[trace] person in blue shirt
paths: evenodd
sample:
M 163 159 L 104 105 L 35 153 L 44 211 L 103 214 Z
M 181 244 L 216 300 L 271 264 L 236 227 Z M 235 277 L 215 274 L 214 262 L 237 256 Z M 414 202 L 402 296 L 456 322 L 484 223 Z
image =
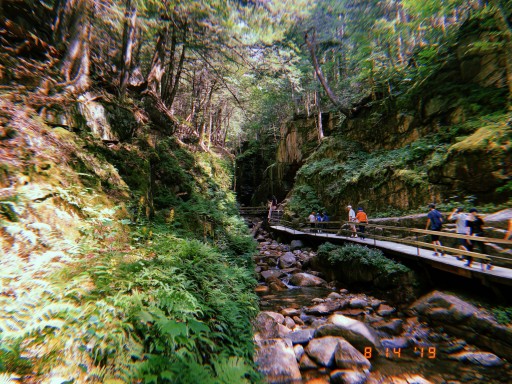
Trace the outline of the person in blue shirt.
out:
M 430 230 L 435 231 L 441 231 L 443 223 L 443 218 L 440 212 L 436 208 L 435 204 L 429 204 L 429 213 L 427 214 L 427 218 L 426 230 L 428 230 L 430 225 Z M 439 235 L 431 234 L 431 241 L 433 245 L 443 246 L 442 245 L 439 239 Z M 433 256 L 438 256 L 437 248 L 434 248 Z M 441 256 L 444 256 L 444 251 L 441 251 Z

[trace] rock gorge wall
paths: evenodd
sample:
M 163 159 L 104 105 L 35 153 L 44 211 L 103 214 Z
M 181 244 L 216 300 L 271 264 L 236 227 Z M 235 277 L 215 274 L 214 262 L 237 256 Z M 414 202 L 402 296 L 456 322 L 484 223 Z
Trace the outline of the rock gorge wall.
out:
M 275 194 L 280 201 L 287 195 L 292 203 L 288 206 L 292 213 L 303 214 L 299 200 L 310 205 L 307 209 L 327 209 L 333 214 L 340 213 L 340 206 L 361 204 L 371 211 L 416 209 L 433 201 L 443 202 L 449 199 L 480 204 L 506 202 L 510 197 L 510 188 L 503 187 L 512 179 L 512 154 L 511 147 L 512 115 L 506 112 L 507 86 L 505 60 L 505 53 L 496 42 L 498 38 L 492 29 L 472 22 L 464 26 L 457 42 L 447 54 L 445 61 L 436 63 L 439 68 L 421 81 L 411 85 L 406 94 L 399 97 L 373 101 L 361 106 L 353 116 L 343 121 L 337 113 L 323 114 L 325 138 L 319 145 L 316 117 L 297 116 L 283 126 L 275 162 L 266 169 L 261 183 L 253 197 L 253 202 L 263 201 L 268 194 Z

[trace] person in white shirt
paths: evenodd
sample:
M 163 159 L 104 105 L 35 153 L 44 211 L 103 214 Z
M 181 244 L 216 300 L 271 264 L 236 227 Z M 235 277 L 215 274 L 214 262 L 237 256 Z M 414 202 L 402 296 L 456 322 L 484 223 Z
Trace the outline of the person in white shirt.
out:
M 348 216 L 348 221 L 352 222 L 356 222 L 356 215 L 354 210 L 353 210 L 351 205 L 349 205 L 347 206 Z M 356 225 L 354 224 L 350 224 L 351 231 L 353 232 L 350 237 L 354 237 L 356 238 L 358 237 L 356 231 Z
M 456 225 L 456 230 L 457 234 L 468 235 L 469 233 L 469 228 L 466 224 L 468 219 L 467 214 L 463 213 L 463 209 L 464 208 L 460 207 L 455 209 L 449 216 L 447 220 L 455 221 Z M 469 247 L 468 248 L 468 243 L 466 239 L 458 239 L 459 245 L 459 249 L 467 251 Z
M 316 221 L 317 223 L 316 215 L 314 211 L 312 211 L 312 213 L 308 216 L 308 220 L 311 226 L 311 232 L 315 232 L 316 228 Z

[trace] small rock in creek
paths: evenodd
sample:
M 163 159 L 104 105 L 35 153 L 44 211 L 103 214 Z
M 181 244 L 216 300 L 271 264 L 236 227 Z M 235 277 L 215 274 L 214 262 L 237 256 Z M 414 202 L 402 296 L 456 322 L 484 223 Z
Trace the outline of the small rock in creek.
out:
M 281 314 L 284 316 L 289 316 L 291 317 L 300 315 L 300 310 L 296 308 L 286 308 L 281 310 Z
M 328 296 L 328 298 L 335 300 L 340 299 L 341 299 L 344 297 L 339 294 L 335 292 L 331 292 Z
M 261 276 L 266 280 L 272 277 L 279 278 L 285 275 L 284 274 L 282 271 L 278 270 L 269 270 L 261 272 Z
M 319 298 L 313 298 L 311 301 L 316 304 L 321 303 L 322 303 L 326 300 Z
M 458 339 L 449 343 L 449 345 L 442 348 L 441 351 L 449 354 L 458 352 L 464 349 L 467 344 L 465 340 Z
M 316 338 L 311 340 L 305 349 L 306 353 L 318 364 L 325 367 L 330 367 L 334 366 L 335 359 L 335 352 L 338 348 L 338 344 L 344 339 L 340 337 L 326 336 L 327 337 Z
M 303 286 L 307 287 L 316 286 L 324 286 L 327 282 L 324 280 L 318 277 L 311 274 L 305 273 L 297 273 L 292 276 L 289 283 L 295 286 Z
M 260 285 L 255 288 L 255 292 L 267 292 L 269 291 L 269 287 L 268 286 Z
M 358 298 L 355 298 L 350 300 L 349 305 L 352 308 L 358 309 L 362 309 L 366 307 L 368 304 L 367 300 Z
M 304 348 L 301 344 L 295 344 L 293 348 L 295 353 L 296 359 L 299 362 L 304 354 L 305 353 Z
M 303 320 L 298 316 L 294 316 L 293 319 L 297 325 L 303 326 L 304 324 Z
M 319 366 L 305 353 L 304 353 L 300 360 L 300 364 L 299 365 L 301 370 L 315 369 Z
M 266 377 L 267 382 L 292 383 L 297 383 L 301 382 L 301 376 L 294 350 L 290 342 L 286 340 L 276 339 L 271 340 L 264 340 L 256 352 L 255 357 L 255 362 L 258 367 L 258 371 Z
M 335 362 L 337 367 L 343 369 L 355 369 L 359 370 L 364 369 L 371 370 L 371 364 L 369 360 L 361 353 L 349 343 L 345 340 L 340 340 L 337 347 L 335 351 Z
M 307 344 L 310 340 L 314 339 L 313 338 L 315 330 L 313 329 L 302 329 L 304 330 L 299 330 L 291 332 L 286 335 L 286 338 L 292 341 L 293 344 Z
M 336 311 L 341 308 L 341 304 L 339 302 L 331 301 L 327 301 L 306 309 L 305 312 L 308 314 L 321 316 L 330 314 Z
M 477 365 L 488 367 L 501 366 L 505 363 L 497 356 L 491 353 L 485 352 L 462 352 L 457 354 L 448 356 L 450 359 L 455 360 L 467 362 Z
M 368 373 L 350 370 L 336 370 L 331 372 L 330 383 L 333 384 L 363 384 L 367 382 Z
M 286 316 L 284 321 L 284 325 L 290 329 L 294 329 L 296 325 L 292 318 L 288 316 Z
M 318 318 L 314 320 L 311 325 L 313 328 L 317 328 L 322 325 L 326 323 L 327 321 L 327 320 L 322 318 Z
M 399 338 L 384 339 L 380 340 L 383 348 L 392 349 L 400 349 L 398 348 L 404 349 L 408 347 L 410 343 L 408 339 L 403 337 L 397 337 Z
M 344 294 L 342 295 L 348 294 L 349 291 L 346 289 L 340 289 L 340 294 Z
M 403 320 L 399 319 L 393 319 L 388 322 L 387 322 L 372 323 L 372 326 L 376 329 L 387 333 L 391 335 L 398 335 L 402 333 L 403 329 Z
M 301 240 L 292 240 L 290 244 L 290 248 L 292 251 L 296 250 L 301 249 L 304 245 Z
M 377 314 L 380 316 L 389 316 L 395 312 L 396 312 L 396 309 L 389 306 L 390 305 L 383 304 L 381 306 L 380 304 L 378 311 L 377 309 Z

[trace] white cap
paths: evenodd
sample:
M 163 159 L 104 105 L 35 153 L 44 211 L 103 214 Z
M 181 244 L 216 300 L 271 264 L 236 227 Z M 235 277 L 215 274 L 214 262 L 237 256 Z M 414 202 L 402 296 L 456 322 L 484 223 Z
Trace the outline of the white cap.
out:
M 352 208 L 352 206 L 350 205 L 348 205 L 347 208 Z

